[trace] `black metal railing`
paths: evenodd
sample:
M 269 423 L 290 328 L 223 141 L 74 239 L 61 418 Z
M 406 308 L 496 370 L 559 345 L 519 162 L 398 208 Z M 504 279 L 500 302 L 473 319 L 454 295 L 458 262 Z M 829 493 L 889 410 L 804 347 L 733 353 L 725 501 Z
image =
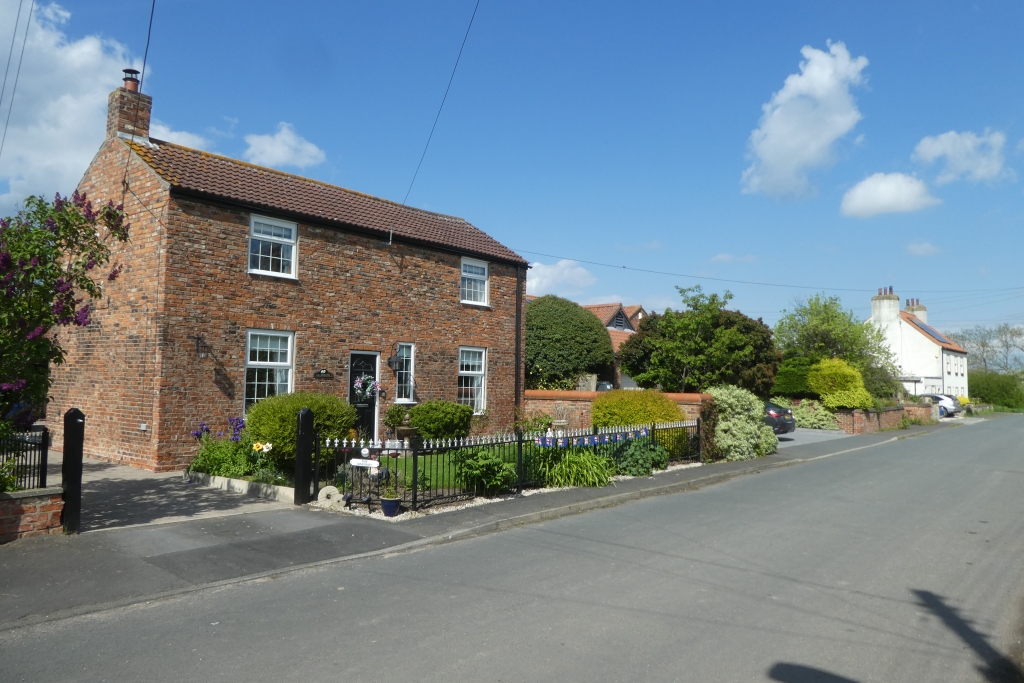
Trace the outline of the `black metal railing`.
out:
M 415 510 L 439 503 L 470 499 L 478 495 L 498 495 L 546 485 L 546 473 L 570 450 L 589 449 L 612 458 L 632 441 L 643 440 L 660 445 L 667 451 L 669 462 L 699 461 L 701 457 L 700 420 L 658 424 L 527 434 L 521 432 L 457 439 L 398 441 L 363 441 L 317 437 L 312 460 L 312 498 L 327 486 L 335 486 L 347 504 L 379 505 L 382 495 L 400 498 L 403 506 Z
M 16 432 L 9 437 L 0 441 L 0 465 L 10 466 L 9 462 L 14 461 L 13 472 L 15 478 L 15 487 L 20 490 L 25 489 L 45 488 L 47 484 L 47 458 L 50 439 L 48 428 L 24 432 Z

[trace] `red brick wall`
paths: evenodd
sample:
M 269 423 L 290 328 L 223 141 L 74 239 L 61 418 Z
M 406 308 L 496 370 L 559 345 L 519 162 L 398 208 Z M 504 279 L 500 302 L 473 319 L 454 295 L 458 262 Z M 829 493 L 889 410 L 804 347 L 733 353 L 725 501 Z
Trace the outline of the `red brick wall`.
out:
M 204 419 L 214 431 L 228 429 L 227 419 L 243 413 L 247 329 L 271 329 L 295 332 L 294 390 L 329 392 L 347 398 L 349 352 L 374 351 L 381 354 L 381 378 L 388 398 L 381 402 L 380 418 L 395 394 L 395 376 L 384 363 L 402 341 L 415 343 L 416 400 L 456 400 L 458 346 L 487 348 L 487 416 L 479 428 L 489 431 L 511 425 L 514 416 L 516 267 L 491 262 L 489 309 L 459 303 L 461 256 L 398 243 L 387 246 L 378 238 L 313 225 L 299 224 L 296 280 L 247 274 L 249 211 L 168 194 L 160 180 L 136 159 L 131 185 L 159 217 L 159 221 L 129 195 L 132 244 L 117 256 L 129 265 L 88 328 L 63 332 L 69 351 L 66 365 L 56 368 L 49 415 L 57 449 L 62 441 L 60 417 L 70 406 L 80 407 L 86 413 L 86 455 L 157 470 L 183 469 L 195 454 L 196 444 L 189 434 Z M 91 196 L 120 198 L 125 145 L 107 140 L 80 186 Z M 209 357 L 198 358 L 195 336 L 202 337 Z M 335 379 L 315 380 L 314 371 L 327 368 Z
M 522 411 L 526 417 L 543 415 L 554 416 L 564 415 L 569 421 L 568 429 L 588 428 L 592 426 L 591 404 L 594 399 L 601 395 L 601 392 L 563 391 L 549 390 L 526 390 Z M 698 419 L 702 402 L 711 398 L 708 394 L 668 393 L 667 396 L 683 409 L 687 419 Z
M 874 410 L 867 411 L 861 410 L 840 410 L 836 411 L 837 420 L 842 430 L 850 434 L 857 434 L 872 433 L 884 430 L 897 428 L 904 415 L 904 407 L 891 407 L 880 411 Z
M 44 493 L 36 493 L 29 491 L 10 494 L 0 494 L 0 544 L 22 538 L 47 534 L 61 533 L 62 529 L 61 515 L 64 505 L 61 492 L 43 488 Z

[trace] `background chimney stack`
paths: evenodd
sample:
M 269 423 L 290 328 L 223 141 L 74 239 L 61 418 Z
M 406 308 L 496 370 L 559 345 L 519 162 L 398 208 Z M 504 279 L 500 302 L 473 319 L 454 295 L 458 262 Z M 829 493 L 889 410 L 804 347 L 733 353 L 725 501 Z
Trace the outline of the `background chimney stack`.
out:
M 920 299 L 910 299 L 911 305 L 906 307 L 906 312 L 915 316 L 922 322 L 927 323 L 927 310 L 925 306 L 921 305 Z
M 893 288 L 890 286 L 878 289 L 879 294 L 871 298 L 872 310 L 872 314 L 871 318 L 874 323 L 884 325 L 898 320 L 900 307 L 899 296 L 893 293 Z
M 152 104 L 152 98 L 139 91 L 138 70 L 128 68 L 124 70 L 124 85 L 114 90 L 108 97 L 107 138 L 120 137 L 134 138 L 144 142 L 148 142 Z

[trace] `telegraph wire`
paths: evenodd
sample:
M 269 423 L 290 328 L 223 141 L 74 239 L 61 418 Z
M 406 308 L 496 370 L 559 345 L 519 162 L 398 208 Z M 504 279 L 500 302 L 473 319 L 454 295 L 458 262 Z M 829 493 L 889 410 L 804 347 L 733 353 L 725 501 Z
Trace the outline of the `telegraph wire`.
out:
M 11 98 L 9 104 L 8 114 L 6 119 L 2 138 L 0 138 L 0 155 L 1 157 L 5 142 L 13 107 L 13 103 L 20 74 L 26 43 L 27 45 L 27 36 L 31 23 L 31 19 L 34 8 L 34 0 L 32 0 L 29 13 L 26 24 L 24 37 L 15 79 L 13 85 Z M 19 4 L 19 16 L 21 6 Z M 16 31 L 17 25 L 15 25 L 15 33 Z M 13 48 L 13 40 L 12 42 L 12 50 Z
M 424 159 L 450 89 L 474 20 L 481 0 L 477 0 L 459 52 L 448 84 L 443 98 L 434 121 L 424 149 L 404 198 L 401 204 L 405 205 L 417 177 L 419 171 Z
M 6 86 L 13 53 L 13 50 L 16 43 L 16 37 L 18 26 L 20 22 L 20 15 L 23 5 L 23 0 L 19 0 L 18 10 L 16 16 L 12 33 L 12 36 L 7 63 L 5 69 L 5 73 L 2 87 L 0 87 L 0 101 L 1 103 L 6 90 Z
M 877 291 L 876 289 L 827 287 L 773 283 L 702 276 L 639 268 L 622 265 L 604 263 L 565 256 L 554 255 L 525 249 L 513 249 L 518 252 L 562 260 L 569 260 L 586 264 L 645 273 L 737 284 L 743 284 L 781 288 L 814 290 L 823 291 L 837 291 L 867 293 Z M 1024 287 L 1013 287 L 1011 288 L 1000 288 L 973 290 L 913 290 L 918 293 L 946 293 L 993 292 L 1024 291 Z
M 141 102 L 143 86 L 151 38 L 151 34 L 156 0 L 152 0 L 151 4 L 143 62 L 138 89 L 136 97 L 137 101 L 135 115 L 132 128 L 131 143 L 134 143 L 135 135 L 135 131 L 137 127 L 139 112 L 139 103 Z M 122 181 L 122 204 L 123 204 L 126 192 L 129 190 L 127 178 L 131 156 L 131 148 L 129 144 L 126 155 L 126 161 Z

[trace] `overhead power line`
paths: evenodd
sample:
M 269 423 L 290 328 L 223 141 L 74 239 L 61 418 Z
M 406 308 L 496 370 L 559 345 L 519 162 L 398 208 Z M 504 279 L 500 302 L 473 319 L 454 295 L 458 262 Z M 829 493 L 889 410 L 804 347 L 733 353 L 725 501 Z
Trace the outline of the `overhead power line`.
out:
M 446 90 L 432 126 L 431 130 L 410 184 L 402 203 L 404 205 L 406 203 L 426 154 L 448 94 L 450 89 L 474 20 L 481 0 L 477 0 L 468 26 L 447 86 Z
M 623 265 L 598 262 L 572 257 L 555 255 L 523 249 L 514 249 L 518 252 L 562 260 L 569 260 L 581 263 L 636 272 L 719 282 L 781 288 L 815 290 L 820 291 L 871 292 L 876 292 L 878 289 L 851 288 L 785 284 L 722 278 L 631 267 Z M 970 290 L 914 290 L 915 293 L 952 293 L 1024 291 L 1024 287 L 1015 287 L 1011 288 L 1001 288 Z
M 20 22 L 20 13 L 23 6 L 23 0 L 19 0 L 18 8 L 12 32 L 12 36 L 7 63 L 5 69 L 3 84 L 0 88 L 0 102 L 2 102 L 4 94 L 6 93 L 6 85 L 9 73 L 9 68 L 11 64 L 13 52 L 16 41 L 17 30 Z
M 1 158 L 5 142 L 13 107 L 13 103 L 20 75 L 20 70 L 22 65 L 27 38 L 28 33 L 34 8 L 34 0 L 32 0 L 26 24 L 22 47 L 16 72 L 16 76 L 13 84 L 11 98 L 9 102 L 9 108 L 5 123 L 2 139 L 0 137 L 0 156 Z M 19 6 L 19 17 L 20 15 L 20 4 Z M 6 82 L 6 73 L 5 75 L 5 84 Z
M 131 141 L 134 142 L 135 132 L 137 128 L 139 112 L 148 56 L 148 51 L 150 44 L 154 13 L 155 13 L 155 0 L 152 0 L 148 24 L 144 55 L 137 94 L 137 100 L 134 121 L 133 121 Z M 130 145 L 126 152 L 126 161 L 122 181 L 122 205 L 126 194 L 129 189 L 127 180 L 130 161 L 131 159 L 131 150 Z

